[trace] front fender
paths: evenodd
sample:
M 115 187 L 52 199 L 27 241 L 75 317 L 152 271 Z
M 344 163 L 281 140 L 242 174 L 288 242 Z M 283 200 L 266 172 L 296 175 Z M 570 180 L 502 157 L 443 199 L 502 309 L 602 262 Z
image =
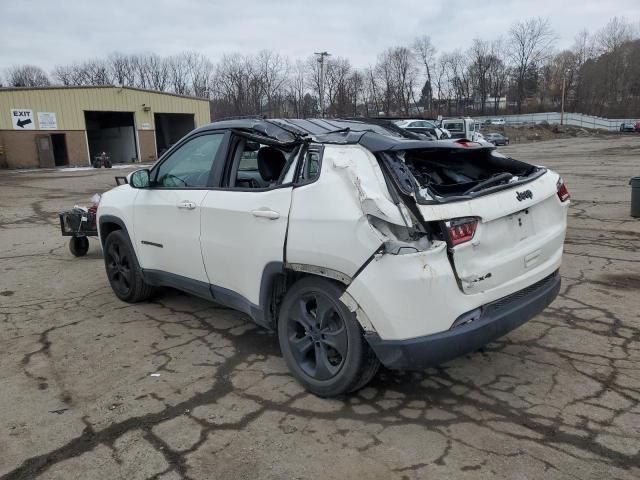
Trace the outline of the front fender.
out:
M 105 238 L 103 225 L 110 223 L 114 223 L 126 232 L 134 248 L 136 255 L 139 255 L 136 249 L 135 232 L 133 226 L 135 200 L 139 191 L 132 188 L 128 185 L 122 185 L 104 193 L 101 198 L 97 213 L 97 218 L 98 232 L 101 244 L 104 245 Z

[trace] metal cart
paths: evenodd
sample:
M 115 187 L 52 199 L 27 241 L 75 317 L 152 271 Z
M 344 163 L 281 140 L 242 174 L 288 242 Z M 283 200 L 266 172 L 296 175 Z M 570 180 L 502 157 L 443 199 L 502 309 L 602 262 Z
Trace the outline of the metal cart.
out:
M 68 211 L 59 213 L 59 216 L 62 235 L 71 237 L 69 243 L 69 249 L 72 254 L 77 257 L 85 256 L 88 251 L 89 245 L 88 237 L 98 237 L 96 222 L 96 213 L 97 207 L 95 205 L 87 209 L 76 207 Z

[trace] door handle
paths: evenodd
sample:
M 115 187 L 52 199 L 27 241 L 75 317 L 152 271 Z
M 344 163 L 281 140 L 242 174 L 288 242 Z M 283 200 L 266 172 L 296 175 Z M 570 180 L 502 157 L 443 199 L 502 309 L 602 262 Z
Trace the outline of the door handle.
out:
M 274 220 L 279 218 L 280 216 L 281 215 L 277 212 L 267 208 L 262 208 L 260 209 L 252 210 L 252 214 L 256 217 L 268 218 L 269 219 Z
M 188 201 L 184 200 L 186 201 L 182 201 L 177 204 L 177 208 L 181 209 L 185 209 L 192 210 L 196 208 L 196 203 L 191 201 Z

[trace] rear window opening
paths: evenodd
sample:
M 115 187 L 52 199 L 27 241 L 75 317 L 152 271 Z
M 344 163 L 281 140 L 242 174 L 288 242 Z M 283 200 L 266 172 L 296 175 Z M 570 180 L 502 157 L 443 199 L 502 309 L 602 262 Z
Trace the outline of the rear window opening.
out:
M 544 169 L 505 156 L 489 148 L 475 148 L 471 149 L 453 148 L 451 149 L 435 149 L 409 150 L 398 152 L 390 152 L 384 156 L 396 165 L 391 168 L 398 176 L 405 176 L 409 178 L 397 178 L 404 187 L 412 186 L 415 194 L 419 203 L 459 200 L 488 193 L 533 179 L 543 173 Z

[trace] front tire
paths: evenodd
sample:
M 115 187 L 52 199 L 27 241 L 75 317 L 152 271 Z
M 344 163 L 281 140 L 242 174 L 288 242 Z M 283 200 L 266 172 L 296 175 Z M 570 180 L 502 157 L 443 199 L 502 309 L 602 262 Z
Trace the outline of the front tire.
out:
M 354 314 L 339 299 L 344 290 L 337 284 L 324 278 L 308 277 L 297 281 L 288 291 L 281 305 L 278 321 L 278 337 L 284 359 L 293 375 L 307 390 L 321 397 L 331 397 L 354 391 L 365 386 L 375 375 L 379 366 L 379 361 L 363 337 L 361 328 Z
M 105 266 L 109 282 L 116 296 L 121 300 L 130 303 L 137 303 L 145 300 L 151 297 L 154 292 L 154 288 L 146 283 L 143 277 L 142 272 L 128 237 L 121 230 L 117 230 L 110 233 L 105 240 L 104 251 L 104 256 Z

